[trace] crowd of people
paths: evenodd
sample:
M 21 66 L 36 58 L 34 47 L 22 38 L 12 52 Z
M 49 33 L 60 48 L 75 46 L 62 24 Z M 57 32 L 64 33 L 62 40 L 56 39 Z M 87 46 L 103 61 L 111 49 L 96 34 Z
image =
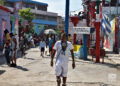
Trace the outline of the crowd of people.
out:
M 52 34 L 46 35 L 44 33 L 44 37 L 43 35 L 41 36 L 35 34 L 35 35 L 33 34 L 29 36 L 27 36 L 23 33 L 19 38 L 19 41 L 17 41 L 18 37 L 17 39 L 16 36 L 18 34 L 8 33 L 10 32 L 6 29 L 4 32 L 3 43 L 4 41 L 4 50 L 3 50 L 5 55 L 6 61 L 8 65 L 8 66 L 15 67 L 16 67 L 17 63 L 16 65 L 17 50 L 21 51 L 21 55 L 24 56 L 25 56 L 25 50 L 31 48 L 36 48 L 34 47 L 39 46 L 40 48 L 42 58 L 43 57 L 45 56 L 43 55 L 47 55 L 51 56 L 54 44 L 55 44 L 56 40 L 56 36 Z
M 40 37 L 40 43 L 39 47 L 41 52 L 41 56 L 44 57 L 44 55 L 47 55 L 51 56 L 52 55 L 53 47 L 56 41 L 57 40 L 55 35 L 51 34 L 49 35 L 44 36 L 46 37 Z
M 60 86 L 61 82 L 61 76 L 63 79 L 63 85 L 61 86 L 66 86 L 67 75 L 68 69 L 68 64 L 69 58 L 68 60 L 69 55 L 69 51 L 71 52 L 72 60 L 72 66 L 74 70 L 75 66 L 75 63 L 73 51 L 73 46 L 71 42 L 70 43 L 71 39 L 69 37 L 69 41 L 67 41 L 67 35 L 64 33 L 63 33 L 60 40 L 58 40 L 56 39 L 56 35 L 49 34 L 51 35 L 34 36 L 32 35 L 27 38 L 23 35 L 22 37 L 21 35 L 19 46 L 23 56 L 24 54 L 25 56 L 25 52 L 26 46 L 28 46 L 34 48 L 38 45 L 39 45 L 40 50 L 40 54 L 43 58 L 45 56 L 43 55 L 48 55 L 51 57 L 51 61 L 50 63 L 52 64 L 50 64 L 53 68 L 53 60 L 55 56 L 56 53 L 56 62 L 55 64 L 56 68 L 56 72 L 55 70 L 56 74 L 57 82 L 57 86 Z M 4 33 L 4 42 L 5 52 L 5 56 L 8 66 L 15 67 L 17 66 L 16 60 L 17 50 L 17 44 L 16 35 L 12 33 L 8 33 L 10 32 L 7 30 L 5 30 Z M 49 51 L 49 54 L 48 53 Z

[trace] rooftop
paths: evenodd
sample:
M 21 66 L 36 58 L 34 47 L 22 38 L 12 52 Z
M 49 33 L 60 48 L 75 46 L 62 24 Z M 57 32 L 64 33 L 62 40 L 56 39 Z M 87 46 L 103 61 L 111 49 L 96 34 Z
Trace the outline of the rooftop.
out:
M 39 1 L 27 0 L 8 0 L 6 1 L 14 2 L 21 1 L 31 3 L 43 5 L 49 6 L 48 5 L 47 3 L 37 2 Z
M 3 6 L 0 6 L 0 9 L 5 10 L 3 11 L 11 12 L 11 10 Z

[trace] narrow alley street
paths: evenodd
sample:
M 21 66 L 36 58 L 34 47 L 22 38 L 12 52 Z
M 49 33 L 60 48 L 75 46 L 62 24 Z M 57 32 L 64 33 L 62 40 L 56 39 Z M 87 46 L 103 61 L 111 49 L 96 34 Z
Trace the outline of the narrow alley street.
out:
M 16 68 L 9 67 L 5 64 L 2 64 L 0 67 L 0 86 L 56 86 L 56 79 L 54 73 L 55 68 L 52 68 L 51 68 L 49 64 L 50 64 L 50 57 L 47 57 L 47 56 L 43 58 L 41 57 L 40 56 L 39 48 L 34 48 L 27 51 L 25 52 L 27 53 L 25 57 L 18 58 L 17 60 L 17 64 L 18 64 Z M 91 61 L 85 61 L 78 59 L 76 59 L 76 69 L 72 70 L 71 64 L 71 60 L 70 58 L 69 65 L 69 69 L 67 86 L 120 86 L 120 69 L 116 68 L 117 67 L 108 60 L 104 60 L 107 61 L 108 63 L 103 64 L 99 63 L 95 63 Z M 2 56 L 0 59 L 4 59 Z M 55 65 L 53 66 L 55 67 Z

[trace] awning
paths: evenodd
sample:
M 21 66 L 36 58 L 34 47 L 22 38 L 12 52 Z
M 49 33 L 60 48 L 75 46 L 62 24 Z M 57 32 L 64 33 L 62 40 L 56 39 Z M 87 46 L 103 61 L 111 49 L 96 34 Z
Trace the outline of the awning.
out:
M 5 10 L 3 11 L 11 12 L 11 10 L 3 6 L 0 6 L 0 9 Z
M 45 20 L 34 19 L 32 22 L 34 23 L 47 25 L 52 25 L 57 26 L 59 24 L 55 21 L 51 21 Z

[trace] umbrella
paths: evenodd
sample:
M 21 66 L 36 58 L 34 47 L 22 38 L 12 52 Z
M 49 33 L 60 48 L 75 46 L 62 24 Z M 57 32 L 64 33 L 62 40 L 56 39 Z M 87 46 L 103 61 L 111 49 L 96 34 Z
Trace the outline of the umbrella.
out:
M 56 31 L 52 29 L 48 29 L 43 32 L 46 34 L 56 34 Z

